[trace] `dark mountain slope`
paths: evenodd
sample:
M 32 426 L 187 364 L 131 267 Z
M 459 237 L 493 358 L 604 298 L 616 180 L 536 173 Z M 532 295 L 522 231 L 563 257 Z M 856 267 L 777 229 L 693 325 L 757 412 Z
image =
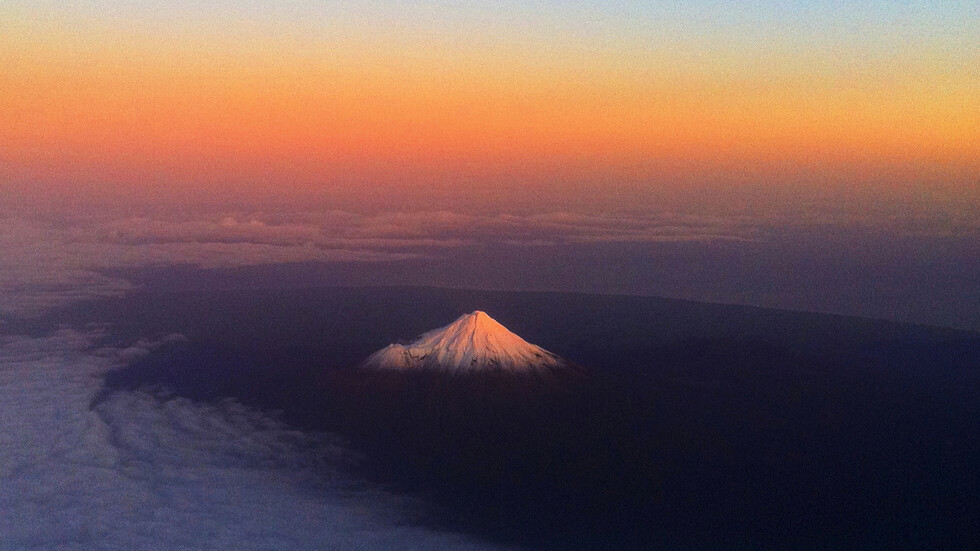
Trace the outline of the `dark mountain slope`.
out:
M 280 414 L 297 427 L 340 432 L 364 455 L 363 474 L 401 490 L 428 497 L 435 525 L 467 529 L 490 538 L 545 548 L 615 549 L 672 546 L 703 548 L 814 548 L 914 549 L 967 548 L 977 541 L 980 449 L 980 338 L 975 334 L 868 320 L 644 298 L 398 289 L 331 289 L 283 292 L 230 292 L 211 295 L 140 295 L 71 314 L 79 320 L 97 311 L 139 334 L 181 332 L 189 341 L 170 344 L 107 378 L 108 389 L 157 388 L 203 401 L 230 397 Z M 370 371 L 351 367 L 386 343 L 412 337 L 476 308 L 491 312 L 516 333 L 584 367 L 556 375 L 400 373 Z

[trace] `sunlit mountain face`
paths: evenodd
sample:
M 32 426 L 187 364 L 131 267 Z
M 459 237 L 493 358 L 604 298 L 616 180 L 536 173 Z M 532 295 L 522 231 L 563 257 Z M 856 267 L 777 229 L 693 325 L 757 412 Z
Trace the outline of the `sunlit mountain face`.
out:
M 392 344 L 374 353 L 365 360 L 363 367 L 371 369 L 396 370 L 419 370 L 423 369 L 452 372 L 482 371 L 495 370 L 514 372 L 530 372 L 541 370 L 561 369 L 566 366 L 566 362 L 554 354 L 523 340 L 484 312 L 478 310 L 462 316 L 448 326 L 425 333 L 417 340 L 407 345 Z
M 980 311 L 980 14 L 974 2 L 717 2 L 356 2 L 12 1 L 0 8 L 0 549 L 120 549 L 968 549 L 977 547 L 980 413 L 976 407 Z

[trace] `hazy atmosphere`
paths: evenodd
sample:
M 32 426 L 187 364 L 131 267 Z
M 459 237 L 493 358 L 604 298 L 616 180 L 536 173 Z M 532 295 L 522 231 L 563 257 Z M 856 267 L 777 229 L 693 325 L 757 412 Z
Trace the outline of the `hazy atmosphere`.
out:
M 272 206 L 259 210 L 213 210 L 202 208 L 97 208 L 85 206 L 72 210 L 7 211 L 0 232 L 5 258 L 0 270 L 0 308 L 10 315 L 29 316 L 79 298 L 117 295 L 139 287 L 157 269 L 171 266 L 200 277 L 187 279 L 187 285 L 219 288 L 338 285 L 427 285 L 459 288 L 566 291 L 650 295 L 864 316 L 980 330 L 980 222 L 972 215 L 885 211 L 861 215 L 836 212 L 711 214 L 664 210 L 591 214 L 562 211 L 502 212 L 306 210 Z M 182 279 L 155 282 L 179 290 Z
M 980 540 L 977 504 L 980 341 L 980 4 L 971 0 L 868 1 L 482 2 L 41 1 L 0 1 L 0 549 L 669 549 L 890 549 L 964 549 Z M 419 374 L 371 372 L 361 362 L 375 351 L 396 350 Z

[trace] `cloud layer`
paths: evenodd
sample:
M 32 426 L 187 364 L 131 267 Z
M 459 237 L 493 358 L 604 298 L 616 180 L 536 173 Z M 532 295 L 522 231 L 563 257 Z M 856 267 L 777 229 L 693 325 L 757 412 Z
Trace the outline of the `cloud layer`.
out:
M 857 306 L 829 307 L 804 296 L 812 286 L 795 280 L 811 273 L 864 274 L 867 262 L 881 263 L 872 283 L 890 296 L 898 289 L 914 298 L 925 292 L 920 302 L 933 310 L 917 317 L 925 321 L 943 321 L 942 309 L 957 308 L 957 299 L 941 309 L 927 306 L 936 299 L 922 282 L 951 278 L 968 288 L 976 274 L 969 243 L 980 241 L 980 217 L 937 212 L 926 214 L 905 210 L 846 213 L 814 204 L 794 214 L 699 214 L 668 212 L 597 213 L 541 212 L 532 214 L 417 211 L 360 213 L 331 210 L 280 209 L 247 211 L 166 210 L 82 212 L 53 214 L 0 213 L 0 318 L 30 317 L 80 299 L 117 295 L 132 289 L 135 285 L 120 274 L 146 268 L 182 266 L 204 269 L 314 263 L 331 267 L 337 276 L 303 284 L 405 284 L 659 294 L 693 299 L 892 316 L 857 296 Z M 857 285 L 843 281 L 810 293 L 818 297 L 847 295 Z M 911 280 L 888 267 L 916 258 Z M 943 259 L 931 258 L 942 248 L 949 250 Z M 704 282 L 706 271 L 718 276 Z
M 208 405 L 138 393 L 117 393 L 90 409 L 90 403 L 100 390 L 102 373 L 151 348 L 153 343 L 142 341 L 124 349 L 92 348 L 100 335 L 63 330 L 42 338 L 0 336 L 0 511 L 0 549 L 31 549 L 478 549 L 487 547 L 458 535 L 432 532 L 411 524 L 411 503 L 381 491 L 353 483 L 342 470 L 351 459 L 349 453 L 327 436 L 308 435 L 287 429 L 271 419 L 232 402 Z
M 312 261 L 333 262 L 386 262 L 444 255 L 455 249 L 492 244 L 540 246 L 573 243 L 684 241 L 720 239 L 733 240 L 755 239 L 760 229 L 746 220 L 661 214 L 654 216 L 604 216 L 557 213 L 526 216 L 508 215 L 470 215 L 443 211 L 361 214 L 329 210 L 325 212 L 227 213 L 168 217 L 91 215 L 59 218 L 12 216 L 0 218 L 0 247 L 4 252 L 4 261 L 0 267 L 0 314 L 33 315 L 74 300 L 119 294 L 132 288 L 127 280 L 106 275 L 111 269 L 182 265 L 211 268 Z

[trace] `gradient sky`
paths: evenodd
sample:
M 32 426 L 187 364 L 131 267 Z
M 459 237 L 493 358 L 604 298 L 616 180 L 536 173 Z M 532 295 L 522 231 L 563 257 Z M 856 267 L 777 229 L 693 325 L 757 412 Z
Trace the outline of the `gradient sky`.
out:
M 383 198 L 432 197 L 450 201 L 488 200 L 501 210 L 545 204 L 626 209 L 674 193 L 723 204 L 742 192 L 790 197 L 903 197 L 966 210 L 980 205 L 980 5 L 975 1 L 865 1 L 497 2 L 264 2 L 2 1 L 0 8 L 0 191 L 30 197 L 145 195 L 159 198 L 251 196 L 342 197 L 364 205 Z

